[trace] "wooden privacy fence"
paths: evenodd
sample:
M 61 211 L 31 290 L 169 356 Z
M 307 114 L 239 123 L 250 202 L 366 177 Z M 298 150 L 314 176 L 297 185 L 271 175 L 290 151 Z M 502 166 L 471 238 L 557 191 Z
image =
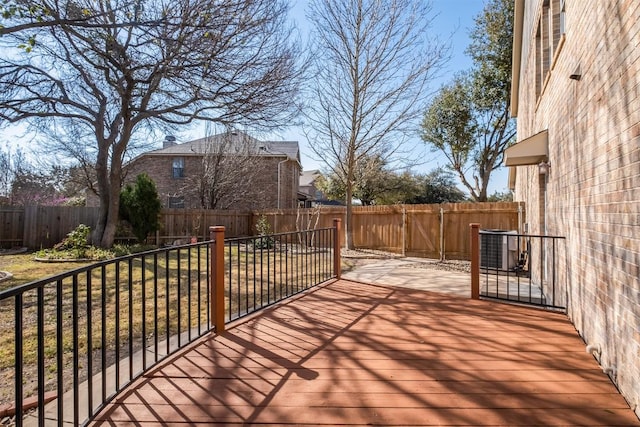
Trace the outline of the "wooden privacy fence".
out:
M 484 229 L 520 230 L 524 220 L 524 205 L 518 202 L 501 202 L 497 203 L 472 203 L 425 205 L 402 205 L 353 207 L 353 241 L 356 248 L 382 250 L 406 255 L 432 258 L 469 259 L 468 224 L 474 222 L 481 223 Z M 307 209 L 248 211 L 227 211 L 176 209 L 163 209 L 161 215 L 161 230 L 149 239 L 157 244 L 174 243 L 186 243 L 193 237 L 202 240 L 208 239 L 208 226 L 223 225 L 229 238 L 256 235 L 256 222 L 264 216 L 274 233 L 331 227 L 335 218 L 340 218 L 345 225 L 346 207 L 323 207 Z M 98 208 L 31 206 L 25 208 L 19 207 L 0 207 L 0 247 L 25 246 L 35 249 L 50 247 L 61 240 L 80 223 L 95 227 L 98 217 Z M 119 239 L 132 238 L 122 231 L 117 234 Z

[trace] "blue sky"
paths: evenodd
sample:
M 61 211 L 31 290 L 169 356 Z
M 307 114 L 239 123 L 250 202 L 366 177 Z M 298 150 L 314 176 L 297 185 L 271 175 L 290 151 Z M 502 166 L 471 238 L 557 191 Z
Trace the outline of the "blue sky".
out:
M 433 22 L 433 31 L 442 38 L 451 38 L 452 50 L 452 58 L 442 71 L 442 77 L 434 81 L 430 89 L 434 91 L 447 82 L 454 73 L 471 68 L 471 61 L 464 52 L 469 42 L 468 34 L 474 23 L 474 18 L 483 8 L 485 0 L 432 0 L 434 13 L 437 14 Z M 302 166 L 304 170 L 323 169 L 324 165 L 311 157 L 311 151 L 308 146 L 308 142 L 299 128 L 291 128 L 270 137 L 276 140 L 292 140 L 300 142 Z M 426 173 L 440 166 L 446 165 L 446 159 L 436 152 L 431 152 L 417 136 L 412 143 L 415 147 L 416 158 L 425 159 L 419 166 L 414 167 L 413 171 L 420 173 Z M 19 146 L 29 151 L 30 141 L 26 138 L 16 137 L 25 131 L 23 126 L 16 126 L 3 132 L 0 138 L 0 145 L 8 144 L 15 148 Z M 292 0 L 291 18 L 296 21 L 296 26 L 303 31 L 308 25 L 305 19 L 305 11 L 307 0 Z M 495 191 L 505 191 L 507 186 L 507 173 L 505 168 L 493 173 L 489 188 L 489 195 Z M 197 126 L 183 132 L 177 132 L 181 141 L 203 137 L 204 127 Z M 162 144 L 160 139 L 157 144 Z M 461 189 L 466 190 L 460 185 Z
M 464 52 L 469 43 L 469 33 L 474 25 L 474 17 L 480 13 L 484 6 L 484 0 L 432 0 L 434 14 L 438 14 L 433 21 L 433 31 L 444 39 L 451 38 L 452 50 L 452 58 L 442 71 L 442 77 L 432 83 L 431 90 L 436 90 L 442 85 L 448 82 L 452 75 L 459 71 L 470 69 L 472 64 L 470 58 L 466 56 Z M 302 155 L 302 163 L 304 170 L 323 169 L 325 165 L 311 157 L 312 153 L 308 146 L 308 142 L 299 128 L 291 128 L 275 136 L 274 139 L 281 139 L 299 141 Z M 435 168 L 446 164 L 446 159 L 437 152 L 432 152 L 416 137 L 412 143 L 415 147 L 416 156 L 425 159 L 420 165 L 413 168 L 414 172 L 425 173 Z M 291 13 L 292 17 L 296 22 L 296 26 L 302 30 L 307 26 L 304 14 L 307 2 L 306 0 L 298 0 L 293 3 Z M 489 190 L 489 195 L 495 191 L 505 191 L 507 186 L 507 175 L 506 170 L 499 170 L 492 174 Z M 466 190 L 460 185 L 461 189 Z

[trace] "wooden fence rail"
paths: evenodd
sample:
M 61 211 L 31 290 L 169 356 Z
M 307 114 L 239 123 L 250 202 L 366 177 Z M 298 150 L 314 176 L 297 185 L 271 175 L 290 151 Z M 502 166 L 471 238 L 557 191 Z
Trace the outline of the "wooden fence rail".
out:
M 353 242 L 357 248 L 382 250 L 413 256 L 432 258 L 469 259 L 469 242 L 468 223 L 481 223 L 484 229 L 520 230 L 524 220 L 523 204 L 515 202 L 501 203 L 471 203 L 428 205 L 402 205 L 353 207 Z M 307 229 L 332 227 L 334 218 L 340 218 L 345 225 L 345 207 L 323 207 L 307 209 L 249 211 L 227 211 L 176 209 L 163 209 L 161 213 L 161 230 L 149 239 L 157 244 L 185 243 L 194 237 L 200 240 L 207 240 L 209 225 L 224 225 L 227 237 L 249 236 L 256 234 L 256 222 L 264 216 L 271 227 L 271 232 L 286 232 Z M 48 248 L 60 241 L 80 223 L 95 227 L 99 213 L 98 208 L 78 207 L 29 206 L 25 207 L 0 207 L 0 247 L 25 246 L 33 249 Z M 118 239 L 134 239 L 123 229 L 118 232 Z

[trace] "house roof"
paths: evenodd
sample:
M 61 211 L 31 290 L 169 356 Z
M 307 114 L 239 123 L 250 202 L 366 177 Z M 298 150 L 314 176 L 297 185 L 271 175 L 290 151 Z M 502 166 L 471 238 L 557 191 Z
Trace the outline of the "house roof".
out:
M 219 144 L 223 142 L 225 138 L 230 138 L 230 143 L 224 148 L 230 153 L 237 152 L 240 145 L 248 142 L 257 146 L 256 155 L 267 157 L 285 157 L 300 163 L 300 156 L 299 145 L 297 141 L 261 141 L 242 132 L 235 132 L 231 133 L 226 133 L 209 136 L 188 142 L 175 144 L 168 147 L 147 152 L 141 155 L 162 156 L 201 156 L 208 152 L 211 144 Z
M 303 171 L 300 177 L 300 186 L 310 186 L 322 175 L 319 170 L 310 170 L 308 171 Z

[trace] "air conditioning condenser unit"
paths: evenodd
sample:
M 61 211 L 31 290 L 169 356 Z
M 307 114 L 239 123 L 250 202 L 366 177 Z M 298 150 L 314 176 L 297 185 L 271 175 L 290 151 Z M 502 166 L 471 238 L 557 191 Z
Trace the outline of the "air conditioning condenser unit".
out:
M 480 248 L 480 266 L 486 268 L 491 268 L 506 271 L 514 270 L 517 265 L 519 249 L 518 244 L 517 230 L 483 230 L 481 235 Z

